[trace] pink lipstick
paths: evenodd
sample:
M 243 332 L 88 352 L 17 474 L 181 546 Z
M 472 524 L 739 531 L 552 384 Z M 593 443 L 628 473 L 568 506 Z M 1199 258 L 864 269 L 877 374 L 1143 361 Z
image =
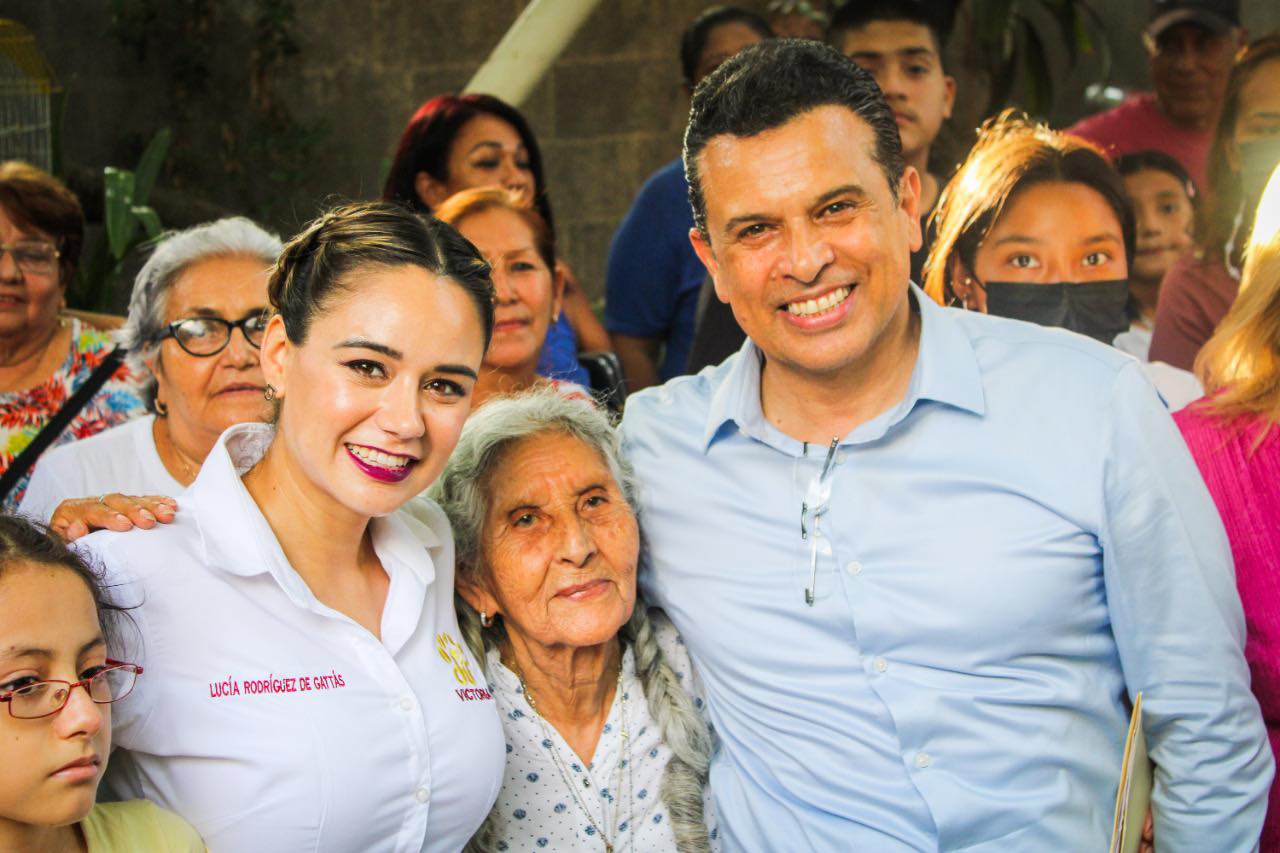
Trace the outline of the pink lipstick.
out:
M 363 458 L 354 450 L 352 445 L 346 445 L 345 449 L 353 462 L 364 474 L 380 482 L 391 483 L 399 483 L 408 477 L 418 460 L 410 458 L 405 464 L 398 466 L 389 466 L 381 464 L 369 458 Z M 361 447 L 361 451 L 367 452 L 375 449 Z

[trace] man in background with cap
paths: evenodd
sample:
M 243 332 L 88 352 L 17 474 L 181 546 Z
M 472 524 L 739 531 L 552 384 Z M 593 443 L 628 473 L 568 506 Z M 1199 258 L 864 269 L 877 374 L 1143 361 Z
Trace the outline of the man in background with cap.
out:
M 1087 118 L 1066 130 L 1071 134 L 1093 141 L 1113 156 L 1148 150 L 1159 150 L 1179 160 L 1202 191 L 1207 188 L 1207 157 L 1236 51 L 1243 43 L 1243 32 L 1240 26 L 1239 0 L 1153 0 L 1150 21 L 1143 36 L 1149 59 L 1154 92 L 1134 95 L 1115 108 Z

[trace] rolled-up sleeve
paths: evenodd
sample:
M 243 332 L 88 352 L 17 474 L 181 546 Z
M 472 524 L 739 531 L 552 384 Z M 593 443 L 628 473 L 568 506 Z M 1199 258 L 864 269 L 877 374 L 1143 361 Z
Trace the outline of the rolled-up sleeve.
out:
M 1244 656 L 1245 626 L 1228 542 L 1216 509 L 1177 428 L 1136 363 L 1117 373 L 1110 412 L 1109 445 L 1105 458 L 1102 539 L 1105 581 L 1112 627 L 1129 691 L 1143 694 L 1144 729 L 1156 771 L 1153 798 L 1156 844 L 1161 851 L 1252 850 L 1257 846 L 1275 766 L 1259 708 L 1251 692 L 1249 672 Z

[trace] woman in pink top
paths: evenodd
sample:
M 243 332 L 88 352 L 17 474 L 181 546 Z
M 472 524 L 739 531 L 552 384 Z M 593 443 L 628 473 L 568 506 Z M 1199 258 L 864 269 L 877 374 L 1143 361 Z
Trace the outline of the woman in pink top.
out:
M 1196 360 L 1195 369 L 1209 396 L 1174 414 L 1223 519 L 1236 565 L 1237 582 L 1247 621 L 1246 655 L 1252 672 L 1252 685 L 1267 724 L 1273 752 L 1280 756 L 1280 608 L 1280 471 L 1280 170 L 1274 170 L 1258 210 L 1237 299 Z M 1273 785 L 1260 849 L 1280 851 L 1280 785 Z

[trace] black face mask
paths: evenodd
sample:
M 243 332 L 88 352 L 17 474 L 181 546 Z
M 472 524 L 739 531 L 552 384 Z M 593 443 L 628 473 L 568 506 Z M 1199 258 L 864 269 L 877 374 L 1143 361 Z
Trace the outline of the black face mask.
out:
M 986 282 L 985 287 L 988 314 L 1022 320 L 1048 327 L 1059 327 L 1088 336 L 1110 345 L 1116 336 L 1130 328 L 1126 308 L 1128 300 L 1128 280 L 1115 280 L 1084 283 L 1061 282 L 1046 284 L 1003 282 Z
M 1254 205 L 1260 197 L 1273 171 L 1280 162 L 1280 137 L 1268 137 L 1239 143 L 1240 171 L 1242 195 L 1247 200 L 1254 200 Z

